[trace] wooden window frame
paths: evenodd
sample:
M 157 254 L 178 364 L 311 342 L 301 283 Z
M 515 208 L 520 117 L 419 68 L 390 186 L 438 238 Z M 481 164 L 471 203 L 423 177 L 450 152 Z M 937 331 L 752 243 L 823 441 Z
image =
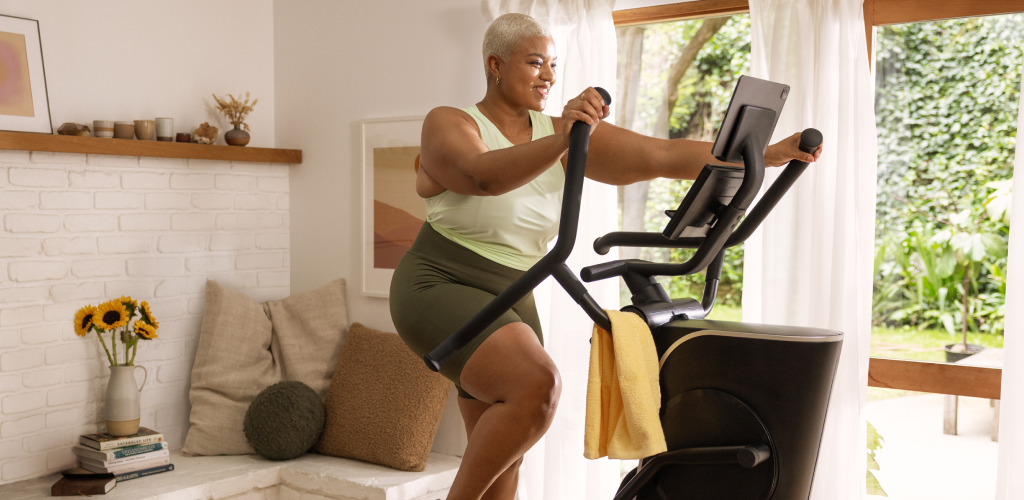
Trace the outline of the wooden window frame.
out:
M 868 386 L 993 399 L 1000 399 L 1002 369 L 943 363 L 935 363 L 872 357 L 869 362 Z M 873 52 L 874 26 L 1024 12 L 1024 0 L 864 0 L 864 19 L 869 62 Z M 689 2 L 613 11 L 613 20 L 617 27 L 749 13 L 748 0 L 698 0 Z

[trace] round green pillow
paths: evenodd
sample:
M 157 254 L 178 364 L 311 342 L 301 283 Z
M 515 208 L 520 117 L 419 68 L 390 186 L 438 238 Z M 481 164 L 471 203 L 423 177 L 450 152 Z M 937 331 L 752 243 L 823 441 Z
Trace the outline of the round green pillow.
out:
M 259 393 L 249 406 L 245 415 L 243 428 L 246 439 L 259 455 L 270 460 L 287 460 L 303 454 L 316 444 L 324 429 L 326 416 L 324 404 L 319 395 L 309 385 L 296 381 L 283 381 L 270 386 Z

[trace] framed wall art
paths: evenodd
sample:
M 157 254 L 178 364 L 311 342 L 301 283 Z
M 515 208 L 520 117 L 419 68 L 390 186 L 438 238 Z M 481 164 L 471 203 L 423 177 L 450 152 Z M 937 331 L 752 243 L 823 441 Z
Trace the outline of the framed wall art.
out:
M 0 130 L 53 134 L 49 109 L 38 21 L 15 17 L 0 15 Z
M 416 194 L 415 184 L 420 148 L 420 135 L 424 116 L 362 120 L 362 178 L 363 182 L 362 293 L 367 296 L 388 297 L 391 279 L 398 261 L 410 247 L 426 218 L 425 201 Z

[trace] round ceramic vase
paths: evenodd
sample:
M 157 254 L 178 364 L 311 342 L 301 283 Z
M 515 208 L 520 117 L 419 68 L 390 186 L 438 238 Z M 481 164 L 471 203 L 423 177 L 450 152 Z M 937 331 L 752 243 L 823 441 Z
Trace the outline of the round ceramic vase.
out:
M 149 374 L 143 366 L 111 366 L 105 401 L 105 417 L 108 433 L 117 436 L 129 436 L 138 432 L 140 420 L 140 393 L 145 384 Z M 135 372 L 138 367 L 144 370 L 144 377 L 141 387 L 136 383 Z
M 245 146 L 250 140 L 250 134 L 236 125 L 233 129 L 226 132 L 224 137 L 227 144 L 233 146 Z

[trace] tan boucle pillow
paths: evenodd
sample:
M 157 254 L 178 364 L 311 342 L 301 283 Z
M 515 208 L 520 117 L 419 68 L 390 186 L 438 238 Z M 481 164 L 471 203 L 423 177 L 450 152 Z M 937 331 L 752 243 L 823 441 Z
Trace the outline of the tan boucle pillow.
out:
M 182 452 L 191 455 L 234 455 L 255 453 L 243 432 L 244 417 L 250 403 L 265 388 L 283 380 L 304 382 L 323 397 L 330 382 L 348 326 L 344 280 L 338 279 L 319 288 L 261 304 L 243 293 L 232 290 L 214 281 L 207 281 L 204 316 L 196 356 L 192 370 L 189 400 L 191 404 L 190 421 Z
M 406 471 L 423 471 L 453 383 L 431 370 L 403 343 L 398 334 L 381 332 L 354 322 L 346 337 L 339 362 L 327 391 L 325 428 L 315 449 L 318 453 L 375 463 Z

